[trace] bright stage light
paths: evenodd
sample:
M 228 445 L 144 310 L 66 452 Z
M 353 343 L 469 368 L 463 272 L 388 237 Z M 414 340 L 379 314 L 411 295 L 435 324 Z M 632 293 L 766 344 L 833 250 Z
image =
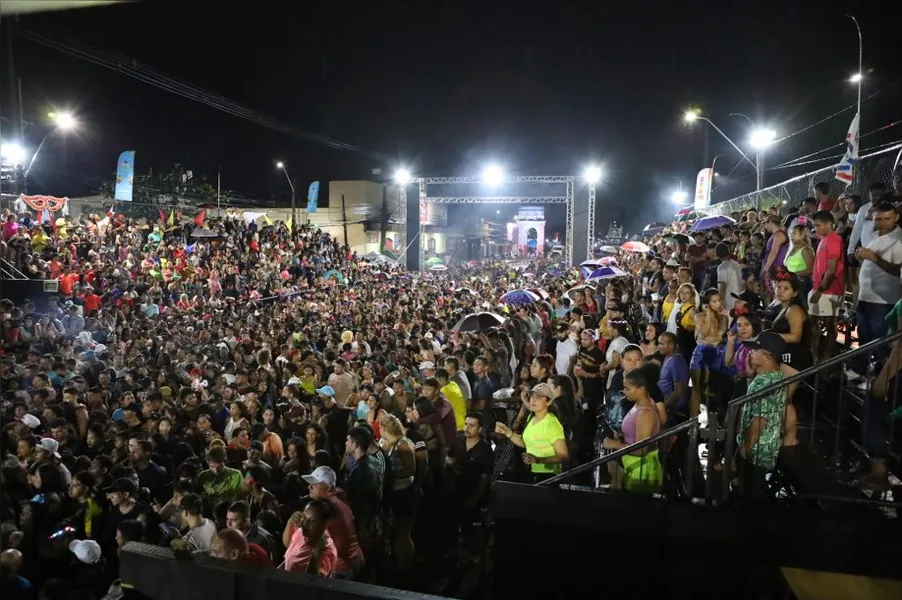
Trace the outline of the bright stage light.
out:
M 750 138 L 750 144 L 757 149 L 762 149 L 771 145 L 776 138 L 776 132 L 769 129 L 756 129 L 752 131 Z
M 851 83 L 858 83 L 863 80 L 864 75 L 859 72 L 854 74 L 850 77 L 848 81 Z
M 504 180 L 504 173 L 500 166 L 496 165 L 489 165 L 484 170 L 482 176 L 483 181 L 489 185 L 494 186 L 500 185 Z
M 682 190 L 676 190 L 671 195 L 671 199 L 675 205 L 679 205 L 684 203 L 688 198 L 688 193 Z
M 23 163 L 25 156 L 25 150 L 19 143 L 7 143 L 0 146 L 0 157 L 12 163 Z
M 406 185 L 411 182 L 412 178 L 410 171 L 404 168 L 400 168 L 395 172 L 394 177 L 394 181 L 399 185 Z
M 284 163 L 281 161 L 277 161 L 276 164 L 277 169 L 284 169 Z
M 597 166 L 591 166 L 586 168 L 584 175 L 585 180 L 590 184 L 595 184 L 601 179 L 602 175 L 601 169 Z

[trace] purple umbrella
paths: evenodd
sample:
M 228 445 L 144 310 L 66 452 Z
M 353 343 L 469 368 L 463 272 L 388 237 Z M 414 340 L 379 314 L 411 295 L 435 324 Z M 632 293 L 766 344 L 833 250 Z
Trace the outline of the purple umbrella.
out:
M 529 304 L 536 302 L 540 299 L 539 296 L 527 290 L 515 290 L 505 294 L 498 299 L 500 303 L 514 306 L 518 305 Z
M 725 225 L 735 225 L 736 221 L 729 217 L 721 215 L 715 215 L 701 218 L 694 223 L 689 231 L 695 232 L 712 230 Z
M 627 276 L 629 274 L 615 266 L 609 266 L 597 269 L 590 274 L 586 279 L 586 283 L 592 283 L 609 279 Z

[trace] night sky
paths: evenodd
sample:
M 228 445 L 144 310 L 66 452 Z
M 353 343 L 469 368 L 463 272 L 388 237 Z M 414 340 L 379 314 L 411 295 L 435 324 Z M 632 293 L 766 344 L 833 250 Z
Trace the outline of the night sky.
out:
M 691 191 L 697 171 L 719 153 L 718 172 L 730 173 L 740 156 L 712 131 L 698 123 L 690 130 L 680 120 L 686 107 L 698 107 L 741 145 L 747 137 L 747 124 L 728 114 L 740 111 L 785 136 L 854 103 L 856 88 L 845 81 L 857 68 L 857 34 L 846 12 L 855 12 L 864 31 L 865 96 L 880 92 L 863 106 L 862 134 L 902 118 L 902 62 L 899 58 L 902 12 L 899 2 L 614 3 L 610 2 L 355 3 L 217 2 L 147 3 L 22 16 L 18 25 L 56 39 L 113 51 L 293 125 L 362 148 L 362 152 L 338 150 L 251 123 L 22 38 L 15 38 L 15 69 L 22 80 L 28 145 L 36 145 L 46 127 L 42 116 L 53 107 L 73 109 L 84 127 L 64 145 L 52 145 L 34 174 L 36 188 L 59 195 L 81 196 L 112 176 L 120 150 L 137 150 L 137 170 L 165 169 L 178 162 L 214 181 L 221 166 L 223 188 L 283 204 L 288 201 L 287 184 L 272 162 L 281 157 L 298 181 L 370 178 L 374 166 L 389 174 L 401 163 L 418 175 L 474 175 L 491 159 L 522 175 L 580 174 L 588 162 L 602 162 L 607 177 L 598 194 L 598 228 L 603 232 L 613 217 L 634 229 L 673 212 L 668 196 L 678 184 Z M 770 166 L 842 141 L 854 111 L 849 111 L 771 149 Z M 728 189 L 741 193 L 754 188 L 752 167 L 741 165 L 730 176 Z M 902 124 L 862 140 L 863 148 L 902 138 Z M 767 183 L 775 183 L 800 172 L 781 168 L 767 173 Z M 8 110 L 7 64 L 3 64 L 2 112 Z M 560 210 L 550 215 L 553 229 L 562 218 Z

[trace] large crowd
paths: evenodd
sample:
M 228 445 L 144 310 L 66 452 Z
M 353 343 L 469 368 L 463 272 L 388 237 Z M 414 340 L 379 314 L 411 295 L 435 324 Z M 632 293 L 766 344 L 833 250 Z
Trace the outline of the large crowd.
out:
M 1 300 L 2 476 L 0 587 L 3 598 L 119 598 L 117 549 L 134 540 L 274 568 L 416 589 L 424 563 L 477 560 L 484 549 L 492 480 L 497 476 L 539 482 L 593 457 L 640 442 L 711 407 L 773 384 L 834 351 L 835 329 L 845 292 L 853 292 L 861 342 L 882 337 L 900 313 L 902 248 L 897 205 L 902 189 L 902 173 L 893 193 L 874 185 L 867 203 L 855 197 L 835 199 L 822 186 L 785 219 L 775 210 L 751 211 L 716 229 L 688 234 L 665 231 L 647 240 L 649 251 L 619 253 L 606 262 L 623 270 L 609 276 L 536 259 L 522 265 L 488 261 L 413 274 L 389 260 L 368 261 L 311 226 L 260 225 L 232 217 L 203 223 L 213 237 L 195 237 L 195 222 L 148 224 L 113 214 L 40 224 L 28 212 L 3 214 L 0 258 L 30 278 L 58 281 L 59 296 L 46 306 Z M 760 502 L 781 446 L 796 444 L 792 385 L 745 407 L 740 415 L 737 498 Z M 606 464 L 603 485 L 631 491 L 660 491 L 674 475 L 669 467 L 692 450 L 677 442 L 648 446 Z M 879 426 L 868 428 L 874 464 L 862 485 L 885 485 L 885 443 Z M 900 363 L 896 351 L 872 374 L 876 406 L 882 406 Z M 868 376 L 867 360 L 849 367 L 849 375 Z

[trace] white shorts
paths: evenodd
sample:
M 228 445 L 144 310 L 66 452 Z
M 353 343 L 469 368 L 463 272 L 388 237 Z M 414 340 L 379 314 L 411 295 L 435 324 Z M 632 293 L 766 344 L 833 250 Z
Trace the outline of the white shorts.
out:
M 823 293 L 817 303 L 812 303 L 812 297 L 815 292 L 813 289 L 808 296 L 808 306 L 809 314 L 814 317 L 836 317 L 842 301 L 842 296 Z

